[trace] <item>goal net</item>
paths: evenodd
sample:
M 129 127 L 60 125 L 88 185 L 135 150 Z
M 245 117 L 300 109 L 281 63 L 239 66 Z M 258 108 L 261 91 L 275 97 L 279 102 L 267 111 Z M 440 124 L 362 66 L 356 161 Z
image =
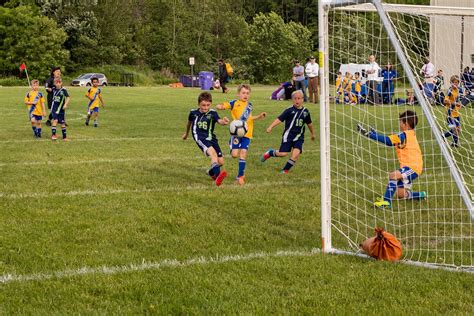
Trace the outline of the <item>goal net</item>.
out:
M 374 227 L 382 227 L 400 240 L 403 246 L 403 260 L 419 264 L 441 266 L 458 269 L 474 270 L 474 212 L 472 208 L 474 196 L 474 142 L 474 73 L 464 68 L 474 66 L 474 8 L 466 8 L 381 4 L 379 0 L 359 1 L 323 1 L 324 13 L 320 13 L 320 61 L 326 80 L 322 81 L 322 145 L 322 169 L 323 247 L 354 253 L 359 253 L 359 243 L 374 235 Z M 372 127 L 380 136 L 400 133 L 399 114 L 408 110 L 415 111 L 419 120 L 415 131 L 423 157 L 422 173 L 412 181 L 412 188 L 406 187 L 408 180 L 397 183 L 397 187 L 404 187 L 411 190 L 405 199 L 393 197 L 390 208 L 378 208 L 373 203 L 379 198 L 383 198 L 389 181 L 389 173 L 400 169 L 395 148 L 369 138 L 356 131 L 358 122 L 367 128 Z M 417 192 L 426 192 L 426 199 L 417 200 Z M 446 100 L 450 100 L 451 106 L 446 106 Z M 458 88 L 452 88 L 456 80 Z

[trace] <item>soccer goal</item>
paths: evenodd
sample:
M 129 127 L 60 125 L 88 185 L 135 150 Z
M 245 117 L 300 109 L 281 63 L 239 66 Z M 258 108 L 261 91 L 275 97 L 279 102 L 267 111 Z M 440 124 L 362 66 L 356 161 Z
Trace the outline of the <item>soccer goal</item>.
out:
M 464 71 L 467 66 L 473 67 L 474 59 L 474 8 L 402 5 L 383 3 L 379 0 L 319 0 L 319 59 L 321 75 L 321 159 L 322 247 L 325 252 L 360 254 L 359 243 L 373 236 L 375 227 L 382 227 L 400 240 L 403 246 L 403 260 L 409 263 L 474 272 L 474 157 L 472 149 L 474 138 L 474 91 L 468 73 Z M 397 134 L 400 130 L 399 114 L 407 110 L 415 111 L 419 119 L 415 131 L 423 156 L 423 171 L 413 183 L 412 191 L 426 191 L 426 200 L 393 198 L 391 208 L 376 208 L 373 201 L 385 194 L 390 172 L 400 168 L 395 149 L 365 137 L 357 131 L 357 123 L 368 126 L 385 135 Z M 445 98 L 453 98 L 460 118 L 455 120 L 458 127 L 447 121 L 448 113 Z M 450 88 L 452 79 L 459 81 L 456 93 Z M 381 68 L 374 67 L 373 61 Z

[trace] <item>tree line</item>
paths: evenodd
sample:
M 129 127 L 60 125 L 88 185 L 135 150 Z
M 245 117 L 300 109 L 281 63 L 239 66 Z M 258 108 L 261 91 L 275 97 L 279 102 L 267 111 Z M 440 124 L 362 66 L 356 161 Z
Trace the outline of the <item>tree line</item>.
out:
M 195 71 L 214 70 L 217 59 L 223 58 L 233 64 L 237 76 L 249 81 L 267 83 L 287 80 L 293 59 L 305 59 L 317 50 L 317 0 L 106 0 L 12 0 L 3 2 L 0 8 L 0 76 L 18 75 L 18 65 L 25 61 L 32 76 L 46 77 L 52 65 L 60 65 L 70 72 L 86 67 L 101 65 L 135 65 L 148 67 L 170 77 L 189 72 L 188 58 L 194 56 L 196 61 Z M 424 3 L 428 0 L 392 0 L 398 2 Z

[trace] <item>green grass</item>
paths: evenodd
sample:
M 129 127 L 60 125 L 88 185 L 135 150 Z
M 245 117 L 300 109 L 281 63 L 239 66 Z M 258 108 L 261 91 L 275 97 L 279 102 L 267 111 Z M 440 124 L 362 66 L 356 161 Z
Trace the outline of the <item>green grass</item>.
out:
M 0 314 L 47 314 L 228 313 L 290 314 L 299 313 L 410 313 L 472 313 L 473 275 L 367 260 L 350 256 L 336 256 L 313 253 L 311 249 L 320 247 L 319 142 L 306 141 L 303 154 L 288 176 L 277 173 L 285 161 L 272 159 L 263 164 L 257 158 L 269 147 L 279 147 L 281 126 L 271 134 L 265 134 L 265 128 L 289 103 L 267 100 L 273 88 L 256 86 L 251 91 L 256 113 L 268 111 L 267 121 L 257 121 L 248 159 L 246 186 L 238 187 L 232 180 L 237 171 L 237 161 L 226 156 L 226 168 L 231 175 L 219 189 L 203 174 L 209 164 L 192 140 L 181 141 L 189 110 L 196 106 L 198 89 L 142 88 L 106 88 L 103 93 L 108 108 L 101 115 L 99 129 L 82 126 L 85 107 L 84 88 L 69 88 L 72 100 L 67 116 L 69 143 L 33 139 L 22 101 L 25 90 L 20 88 L 0 88 L 2 123 L 0 130 L 0 255 L 0 276 L 13 275 L 19 278 L 0 285 Z M 267 257 L 225 261 L 222 256 L 246 256 L 260 252 L 267 253 Z M 165 263 L 159 268 L 131 271 L 130 264 Z M 217 127 L 217 134 L 223 149 L 227 146 L 227 128 Z M 319 106 L 309 105 L 316 128 L 318 124 Z M 214 104 L 235 97 L 214 92 Z M 100 267 L 126 267 L 116 273 L 101 273 Z M 344 248 L 344 239 L 333 231 L 335 243 Z M 277 256 L 277 251 L 299 252 L 295 255 Z M 367 207 L 366 201 L 350 201 L 362 208 Z M 84 276 L 77 273 L 84 267 L 91 269 Z M 203 258 L 200 264 L 187 261 L 194 258 Z M 379 109 L 384 112 L 398 109 Z

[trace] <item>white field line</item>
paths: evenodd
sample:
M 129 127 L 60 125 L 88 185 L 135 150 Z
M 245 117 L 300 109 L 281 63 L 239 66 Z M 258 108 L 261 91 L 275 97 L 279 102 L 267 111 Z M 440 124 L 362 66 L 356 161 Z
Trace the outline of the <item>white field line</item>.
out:
M 8 162 L 0 162 L 0 167 L 5 166 L 18 166 L 22 165 L 26 166 L 39 165 L 63 165 L 86 164 L 109 163 L 122 163 L 135 162 L 158 161 L 174 160 L 173 161 L 181 160 L 198 159 L 203 157 L 207 159 L 203 154 L 198 155 L 190 156 L 162 156 L 158 157 L 136 158 L 121 158 L 103 159 L 81 160 L 57 161 L 30 161 Z M 318 153 L 320 149 L 312 149 L 303 151 L 306 153 Z M 262 153 L 249 153 L 248 156 L 261 156 Z M 229 156 L 223 157 L 227 159 L 233 159 Z
M 153 140 L 175 140 L 180 139 L 180 135 L 175 137 L 112 137 L 96 138 L 92 137 L 78 138 L 71 137 L 71 141 L 76 142 L 83 142 L 102 141 L 106 142 L 121 141 L 130 141 Z M 47 142 L 51 142 L 51 139 L 48 137 L 42 139 L 38 139 L 30 138 L 32 139 L 9 140 L 0 140 L 0 143 L 16 143 Z
M 43 281 L 68 278 L 80 276 L 103 275 L 112 275 L 124 273 L 140 272 L 144 271 L 159 270 L 167 268 L 181 268 L 198 265 L 199 266 L 215 264 L 224 264 L 230 262 L 242 262 L 262 259 L 288 257 L 309 257 L 321 252 L 315 248 L 310 250 L 301 251 L 283 250 L 270 253 L 268 252 L 258 252 L 240 255 L 217 255 L 214 257 L 196 257 L 181 261 L 176 259 L 166 259 L 156 262 L 148 262 L 144 261 L 140 263 L 132 263 L 121 266 L 84 267 L 76 269 L 52 272 L 38 273 L 21 275 L 9 274 L 0 275 L 0 284 L 6 284 L 16 282 Z
M 16 199 L 31 198 L 63 197 L 91 195 L 104 195 L 130 193 L 148 193 L 171 192 L 196 191 L 210 189 L 213 185 L 210 180 L 209 185 L 189 185 L 184 187 L 178 186 L 170 186 L 153 189 L 121 189 L 99 190 L 90 190 L 74 191 L 62 192 L 40 193 L 35 192 L 29 193 L 15 193 L 9 194 L 0 192 L 0 198 Z M 228 188 L 243 189 L 247 188 L 252 189 L 262 187 L 267 187 L 283 185 L 308 184 L 320 183 L 320 180 L 304 180 L 302 181 L 279 181 L 271 182 L 249 183 L 242 187 L 232 184 L 222 186 Z M 231 183 L 235 180 L 231 179 L 227 180 L 227 184 Z

